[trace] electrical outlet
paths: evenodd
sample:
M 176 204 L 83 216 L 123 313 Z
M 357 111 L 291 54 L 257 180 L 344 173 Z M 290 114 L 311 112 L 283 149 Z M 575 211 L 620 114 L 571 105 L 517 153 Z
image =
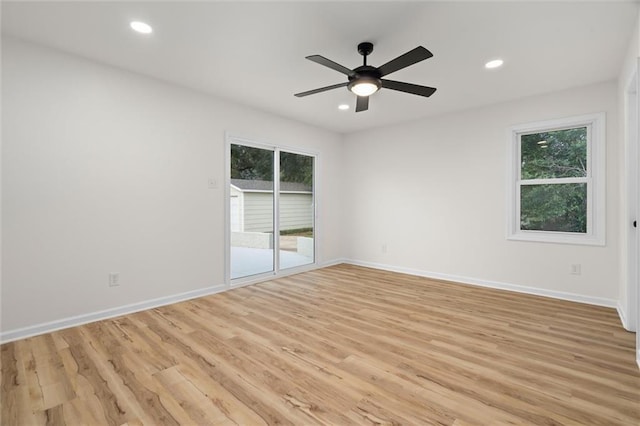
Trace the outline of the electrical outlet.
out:
M 575 275 L 581 275 L 581 264 L 572 264 L 571 267 L 570 274 Z
M 218 188 L 218 184 L 216 179 L 214 178 L 209 178 L 208 181 L 208 188 L 211 189 L 216 189 Z
M 115 272 L 117 273 L 110 273 L 109 276 L 109 286 L 113 287 L 115 286 L 119 286 L 120 284 L 120 280 L 119 273 Z
M 382 253 L 387 253 L 387 244 L 385 243 L 383 245 L 382 243 L 381 251 L 382 249 Z

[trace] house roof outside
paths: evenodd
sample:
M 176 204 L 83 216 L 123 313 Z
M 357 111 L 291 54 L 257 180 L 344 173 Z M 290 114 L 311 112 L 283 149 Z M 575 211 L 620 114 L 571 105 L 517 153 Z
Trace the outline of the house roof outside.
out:
M 257 180 L 231 179 L 231 185 L 235 186 L 238 189 L 245 192 L 271 192 L 273 189 L 273 181 Z M 312 186 L 303 183 L 289 182 L 280 182 L 280 192 L 299 192 L 312 193 Z

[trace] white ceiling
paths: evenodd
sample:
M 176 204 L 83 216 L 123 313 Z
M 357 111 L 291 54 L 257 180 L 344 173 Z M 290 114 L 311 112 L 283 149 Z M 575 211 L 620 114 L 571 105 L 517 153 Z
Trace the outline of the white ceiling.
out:
M 10 2 L 2 1 L 2 32 L 202 91 L 233 101 L 342 133 L 454 111 L 616 78 L 638 15 L 637 2 L 328 2 L 42 2 Z M 320 54 L 350 68 L 363 64 L 355 46 L 362 41 L 371 41 L 375 46 L 368 63 L 377 66 L 421 44 L 434 53 L 434 57 L 393 74 L 387 78 L 439 88 L 432 97 L 426 98 L 383 89 L 371 97 L 369 112 L 354 113 L 355 96 L 343 88 L 303 98 L 293 97 L 295 93 L 345 81 L 346 76 L 304 59 L 307 55 Z M 153 25 L 154 33 L 148 37 L 132 32 L 128 25 L 131 20 L 141 20 Z M 505 59 L 505 67 L 489 72 L 483 68 L 484 62 L 497 57 Z M 348 102 L 353 108 L 339 112 L 337 105 Z

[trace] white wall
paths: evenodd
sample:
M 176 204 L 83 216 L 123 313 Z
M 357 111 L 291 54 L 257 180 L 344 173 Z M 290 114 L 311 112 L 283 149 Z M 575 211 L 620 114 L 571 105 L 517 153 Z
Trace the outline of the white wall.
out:
M 328 262 L 345 256 L 339 241 L 329 236 L 341 235 L 342 136 L 219 100 L 209 96 L 39 46 L 2 37 L 2 136 L 3 142 L 2 175 L 3 192 L 2 333 L 12 332 L 20 328 L 224 284 L 224 146 L 225 130 L 240 136 L 318 152 L 319 262 Z M 121 286 L 108 287 L 108 272 L 120 272 Z M 217 178 L 218 189 L 207 189 L 207 178 Z
M 345 183 L 348 187 L 345 196 L 347 217 L 345 241 L 349 243 L 349 257 L 357 262 L 475 283 L 502 284 L 531 287 L 536 292 L 571 298 L 614 306 L 618 296 L 619 269 L 618 264 L 619 245 L 618 226 L 619 148 L 616 85 L 610 82 L 592 86 L 506 103 L 349 135 L 345 142 L 345 160 L 348 165 Z M 590 113 L 602 111 L 607 113 L 607 247 L 601 247 L 510 241 L 506 241 L 507 129 L 516 124 Z M 570 275 L 570 264 L 582 264 L 582 275 Z

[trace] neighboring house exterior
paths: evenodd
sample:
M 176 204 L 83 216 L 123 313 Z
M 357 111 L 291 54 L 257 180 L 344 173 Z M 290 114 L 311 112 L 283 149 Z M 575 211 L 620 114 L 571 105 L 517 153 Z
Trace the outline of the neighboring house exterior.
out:
M 273 182 L 258 180 L 231 179 L 230 192 L 230 215 L 232 232 L 273 232 Z M 280 230 L 289 230 L 313 227 L 313 195 L 311 187 L 302 183 L 280 182 Z

